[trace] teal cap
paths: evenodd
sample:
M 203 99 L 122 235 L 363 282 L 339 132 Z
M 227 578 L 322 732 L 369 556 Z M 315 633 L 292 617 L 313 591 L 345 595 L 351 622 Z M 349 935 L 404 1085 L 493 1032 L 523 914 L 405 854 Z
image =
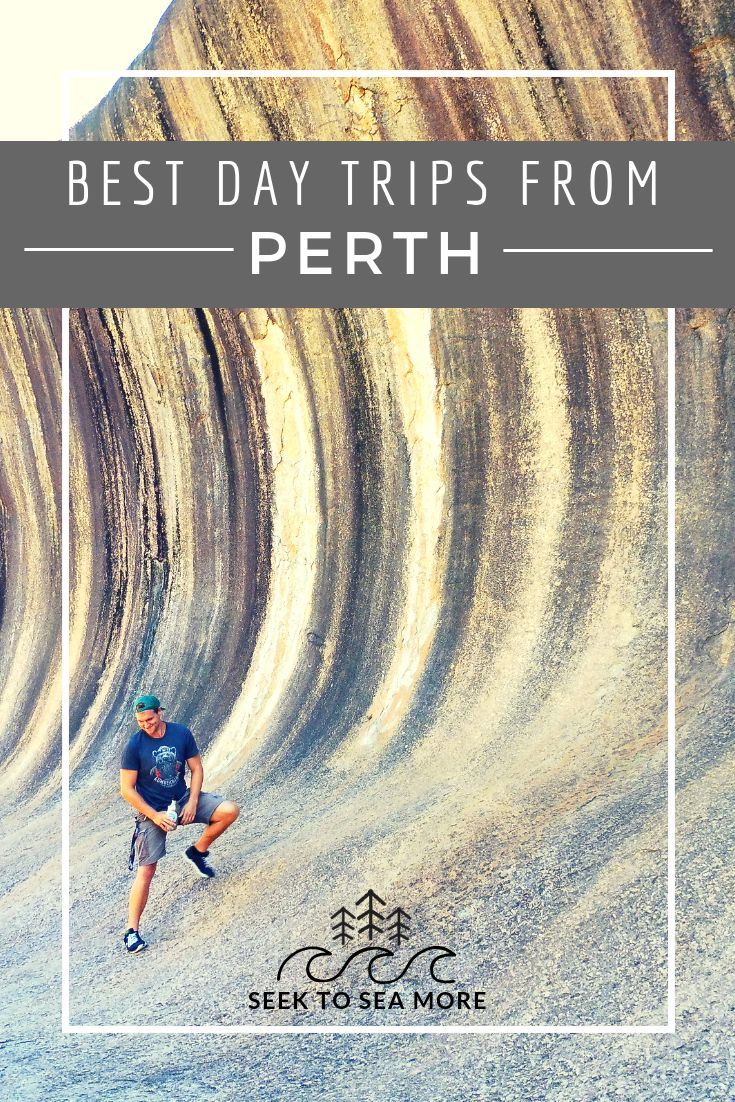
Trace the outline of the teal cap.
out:
M 134 708 L 135 713 L 147 710 L 158 710 L 162 707 L 159 700 L 155 695 L 149 694 L 142 694 L 136 698 Z

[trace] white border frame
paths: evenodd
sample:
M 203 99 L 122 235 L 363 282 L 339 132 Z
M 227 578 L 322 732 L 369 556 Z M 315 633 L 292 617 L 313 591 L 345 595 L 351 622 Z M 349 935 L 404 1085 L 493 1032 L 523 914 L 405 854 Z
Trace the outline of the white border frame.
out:
M 70 504 L 69 413 L 69 308 L 62 308 L 62 645 L 62 1032 L 80 1034 L 160 1033 L 183 1034 L 340 1033 L 423 1034 L 438 1033 L 497 1034 L 674 1034 L 676 1011 L 675 968 L 675 596 L 675 309 L 667 309 L 667 810 L 667 1023 L 660 1025 L 569 1025 L 387 1026 L 223 1026 L 134 1025 L 106 1026 L 70 1025 L 70 850 L 69 827 L 69 508 Z M 667 141 L 675 141 L 675 70 L 621 70 L 121 70 L 72 70 L 62 73 L 62 141 L 69 141 L 69 80 L 76 78 L 108 76 L 116 81 L 123 78 L 221 78 L 400 79 L 435 78 L 467 79 L 658 78 L 667 80 Z

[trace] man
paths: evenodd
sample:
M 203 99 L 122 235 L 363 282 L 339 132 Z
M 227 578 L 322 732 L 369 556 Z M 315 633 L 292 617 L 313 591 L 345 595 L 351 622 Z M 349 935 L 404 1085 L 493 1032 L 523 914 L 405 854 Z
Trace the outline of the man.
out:
M 203 768 L 198 748 L 191 731 L 183 725 L 164 721 L 159 698 L 146 694 L 136 698 L 134 710 L 139 729 L 129 740 L 122 755 L 120 778 L 121 795 L 136 810 L 136 827 L 131 848 L 131 869 L 134 848 L 138 861 L 138 869 L 129 897 L 129 927 L 123 938 L 125 947 L 131 954 L 147 947 L 139 932 L 139 925 L 159 859 L 165 855 L 167 834 L 178 827 L 165 813 L 172 800 L 176 803 L 179 824 L 203 823 L 202 837 L 185 851 L 185 855 L 200 877 L 211 878 L 216 874 L 206 860 L 211 843 L 237 819 L 240 808 L 217 794 L 202 792 Z M 186 788 L 184 762 L 190 768 L 190 787 Z

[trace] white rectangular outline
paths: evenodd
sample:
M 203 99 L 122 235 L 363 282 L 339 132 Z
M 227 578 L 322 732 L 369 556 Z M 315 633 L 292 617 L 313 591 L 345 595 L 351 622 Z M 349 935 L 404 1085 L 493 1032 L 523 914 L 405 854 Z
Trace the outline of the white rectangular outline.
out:
M 288 1033 L 352 1033 L 579 1034 L 675 1034 L 676 1007 L 675 964 L 675 486 L 675 309 L 667 308 L 667 1021 L 665 1025 L 595 1026 L 574 1025 L 388 1026 L 215 1026 L 140 1025 L 100 1026 L 70 1024 L 70 857 L 69 820 L 69 516 L 70 494 L 69 471 L 69 308 L 62 308 L 62 702 L 62 1032 L 80 1034 L 158 1033 L 219 1034 Z M 675 70 L 225 70 L 69 70 L 62 73 L 62 141 L 70 141 L 69 114 L 69 79 L 106 76 L 118 80 L 124 78 L 196 78 L 409 79 L 424 78 L 455 79 L 658 78 L 667 80 L 667 141 L 675 141 Z

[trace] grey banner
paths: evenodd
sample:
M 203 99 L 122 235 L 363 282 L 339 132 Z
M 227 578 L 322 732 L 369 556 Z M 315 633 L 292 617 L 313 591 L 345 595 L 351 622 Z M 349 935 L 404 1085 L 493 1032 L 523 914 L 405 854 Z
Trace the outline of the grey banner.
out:
M 735 220 L 732 213 L 735 149 L 730 143 L 547 143 L 92 142 L 88 143 L 3 143 L 0 187 L 3 239 L 0 298 L 2 306 L 230 307 L 359 306 L 729 306 L 735 302 Z

